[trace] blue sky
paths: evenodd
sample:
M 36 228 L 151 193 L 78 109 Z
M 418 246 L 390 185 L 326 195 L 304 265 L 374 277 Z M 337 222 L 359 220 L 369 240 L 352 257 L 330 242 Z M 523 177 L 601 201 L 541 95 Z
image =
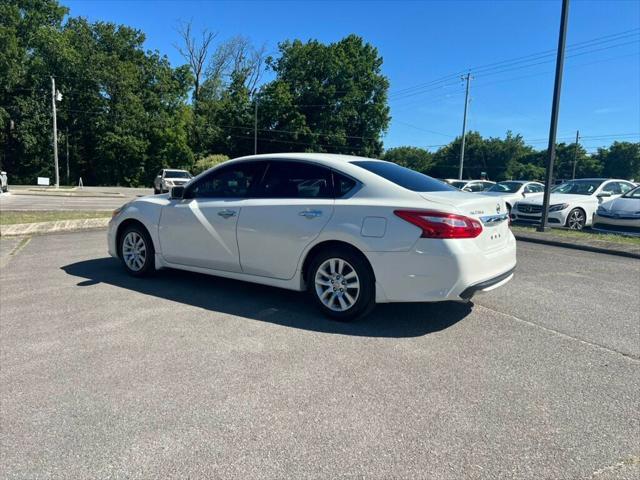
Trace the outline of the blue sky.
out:
M 476 68 L 502 61 L 553 50 L 557 45 L 561 1 L 557 0 L 518 1 L 279 1 L 174 1 L 60 0 L 71 9 L 70 15 L 125 24 L 143 30 L 147 37 L 146 46 L 167 55 L 175 66 L 184 63 L 173 45 L 178 41 L 176 29 L 180 21 L 192 20 L 195 27 L 217 31 L 221 40 L 240 34 L 275 53 L 279 41 L 296 38 L 332 42 L 354 32 L 377 47 L 384 60 L 383 72 L 390 80 L 391 125 L 385 137 L 385 148 L 410 144 L 435 149 L 461 133 L 464 87 L 458 74 L 470 68 L 473 76 L 468 127 L 486 136 L 503 136 L 507 130 L 519 133 L 534 147 L 544 148 L 548 134 L 555 61 L 555 56 L 532 56 L 520 62 Z M 640 141 L 640 0 L 572 0 L 568 27 L 567 50 L 558 132 L 559 141 L 571 142 L 576 130 L 580 130 L 583 144 L 589 152 L 614 140 Z

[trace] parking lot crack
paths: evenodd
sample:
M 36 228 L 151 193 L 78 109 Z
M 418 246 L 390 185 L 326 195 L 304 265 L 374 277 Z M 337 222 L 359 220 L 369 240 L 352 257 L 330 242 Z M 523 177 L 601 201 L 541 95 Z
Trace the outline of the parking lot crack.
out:
M 539 324 L 534 322 L 517 317 L 513 315 L 490 308 L 479 304 L 474 304 L 479 308 L 484 309 L 509 318 L 523 324 L 540 329 L 552 334 L 574 341 L 576 341 L 589 346 L 625 357 L 625 358 L 635 362 L 640 362 L 640 356 L 625 352 L 620 351 L 607 346 L 579 338 L 568 334 Z

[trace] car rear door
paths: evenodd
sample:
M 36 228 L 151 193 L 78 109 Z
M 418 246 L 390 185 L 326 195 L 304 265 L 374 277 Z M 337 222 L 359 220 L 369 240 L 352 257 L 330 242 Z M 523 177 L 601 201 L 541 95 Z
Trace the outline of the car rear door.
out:
M 240 267 L 236 231 L 237 223 L 241 209 L 251 190 L 260 179 L 266 165 L 264 162 L 240 162 L 215 170 L 188 186 L 183 199 L 172 200 L 167 206 L 163 207 L 159 227 L 159 236 L 163 258 L 168 262 L 181 265 L 235 272 L 240 272 Z
M 253 195 L 242 207 L 238 221 L 237 232 L 241 268 L 245 273 L 281 279 L 289 279 L 294 276 L 299 259 L 304 249 L 318 236 L 333 214 L 334 206 L 332 174 L 330 169 L 310 162 L 282 160 L 274 160 L 269 163 L 263 179 Z

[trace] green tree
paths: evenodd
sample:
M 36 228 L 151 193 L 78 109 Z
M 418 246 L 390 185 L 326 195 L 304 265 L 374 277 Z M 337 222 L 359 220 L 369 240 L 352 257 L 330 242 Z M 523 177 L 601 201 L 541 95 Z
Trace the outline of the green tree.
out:
M 640 143 L 622 142 L 615 142 L 608 148 L 599 148 L 597 152 L 594 156 L 603 166 L 603 174 L 608 177 L 614 178 L 631 179 L 635 181 L 640 180 Z
M 375 157 L 383 153 L 381 136 L 386 130 L 390 119 L 387 103 L 388 80 L 381 74 L 382 60 L 375 48 L 355 35 L 351 35 L 338 42 L 326 45 L 314 40 L 304 43 L 298 40 L 284 42 L 279 45 L 280 55 L 277 59 L 269 58 L 266 62 L 276 75 L 276 79 L 264 86 L 260 93 L 260 107 L 259 120 L 261 131 L 259 150 L 263 152 L 286 151 L 313 151 L 355 154 Z
M 434 163 L 433 158 L 433 154 L 422 148 L 406 146 L 387 149 L 384 154 L 383 159 L 414 170 L 427 174 Z

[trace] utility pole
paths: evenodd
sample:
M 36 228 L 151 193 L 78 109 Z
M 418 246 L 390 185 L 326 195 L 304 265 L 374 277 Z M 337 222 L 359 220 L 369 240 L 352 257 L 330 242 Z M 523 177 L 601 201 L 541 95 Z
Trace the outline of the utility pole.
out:
M 56 105 L 56 101 L 57 95 L 55 85 L 55 80 L 53 76 L 51 77 L 52 99 L 52 105 L 53 127 L 53 148 L 54 158 L 55 180 L 55 187 L 58 188 L 59 186 L 59 178 L 58 157 L 57 134 L 57 124 Z
M 548 149 L 548 159 L 546 167 L 546 181 L 543 200 L 543 206 L 540 225 L 537 227 L 537 231 L 542 232 L 550 230 L 547 224 L 550 195 L 550 191 L 552 187 L 556 140 L 557 127 L 560 99 L 563 69 L 567 26 L 569 9 L 569 0 L 563 0 L 558 45 L 553 99 L 549 138 Z
M 579 130 L 576 131 L 576 136 L 574 152 L 573 165 L 573 170 L 572 179 L 575 179 L 577 160 L 577 156 L 579 137 Z
M 66 128 L 66 181 L 67 185 L 70 185 L 70 181 L 69 160 L 69 134 L 68 125 Z
M 254 104 L 254 154 L 257 154 L 258 150 L 258 131 L 257 127 L 258 123 L 257 124 L 258 106 L 258 100 L 256 96 Z
M 460 161 L 459 168 L 458 179 L 462 180 L 465 148 L 466 126 L 467 119 L 468 101 L 470 84 L 471 76 L 468 72 L 467 75 L 462 77 L 463 80 L 466 80 L 466 88 L 464 110 L 463 123 L 461 145 Z

